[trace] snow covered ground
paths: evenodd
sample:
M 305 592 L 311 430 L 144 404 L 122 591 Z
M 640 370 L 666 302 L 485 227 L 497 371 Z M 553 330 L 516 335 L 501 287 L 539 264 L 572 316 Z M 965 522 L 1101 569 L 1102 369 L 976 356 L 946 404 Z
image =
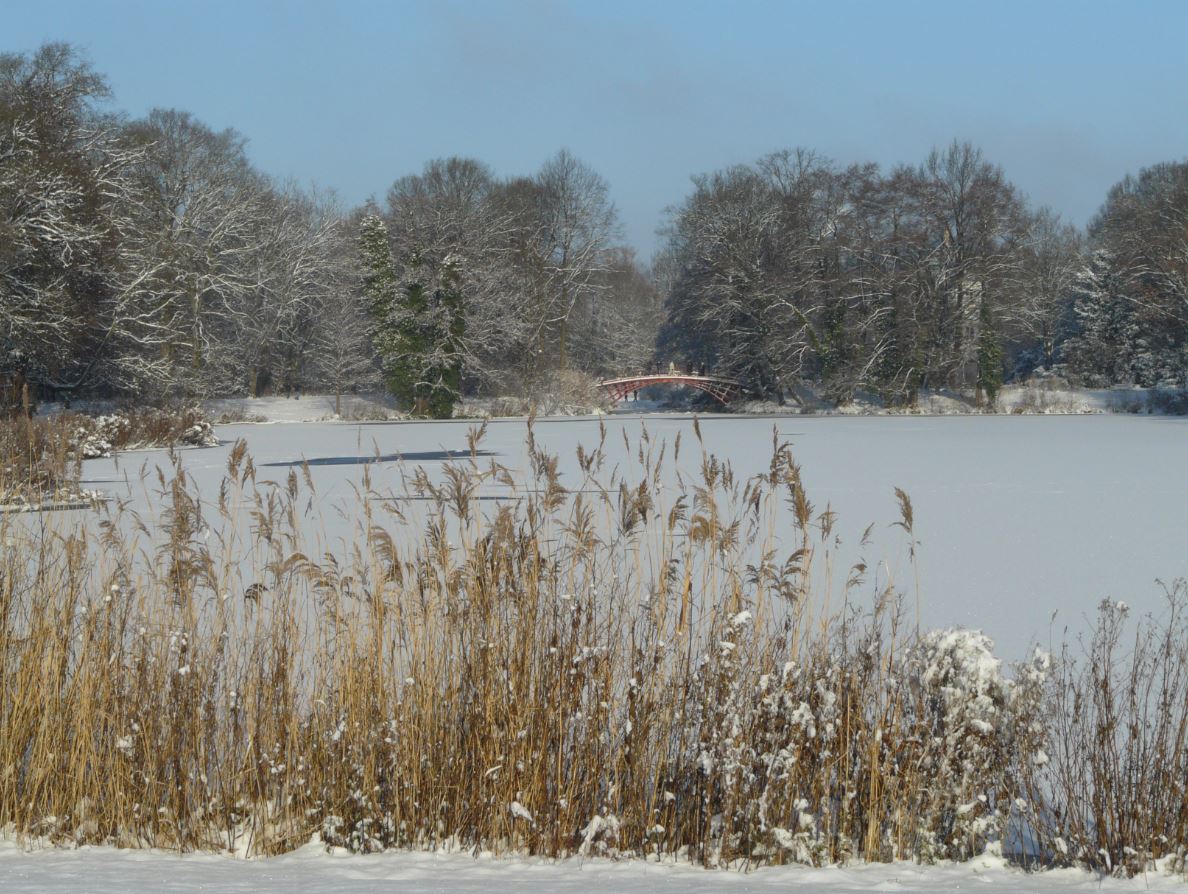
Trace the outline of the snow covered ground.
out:
M 1005 386 L 997 398 L 996 413 L 1008 415 L 1161 414 L 1185 400 L 1174 393 L 1137 388 L 1085 389 L 1040 382 Z M 791 402 L 781 405 L 769 400 L 751 400 L 739 405 L 746 413 L 754 415 L 845 415 L 966 415 L 983 413 L 969 396 L 945 391 L 923 392 L 915 409 L 887 408 L 873 396 L 859 394 L 848 404 L 837 408 L 805 391 L 803 407 Z M 334 395 L 304 394 L 299 397 L 272 395 L 257 398 L 235 397 L 206 400 L 202 406 L 212 419 L 244 420 L 261 423 L 280 423 L 337 421 Z M 385 391 L 343 395 L 339 407 L 341 421 L 393 420 L 400 417 L 394 398 Z M 526 415 L 528 402 L 521 398 L 468 398 L 458 412 L 472 418 Z M 667 409 L 665 405 L 648 399 L 618 404 L 614 412 L 629 414 Z M 98 414 L 117 410 L 113 402 L 100 401 L 76 403 L 75 408 Z M 38 413 L 49 416 L 65 410 L 60 403 L 42 403 Z M 581 415 L 581 407 L 560 405 L 555 415 L 570 416 Z M 677 389 L 669 395 L 678 406 L 693 393 Z
M 956 865 L 872 864 L 839 868 L 771 867 L 748 872 L 706 870 L 687 865 L 662 865 L 640 861 L 496 859 L 455 854 L 390 853 L 366 856 L 327 852 L 314 844 L 282 857 L 245 861 L 231 856 L 174 854 L 94 848 L 24 852 L 12 844 L 0 843 L 0 892 L 122 894 L 141 891 L 216 892 L 385 891 L 451 892 L 483 894 L 606 891 L 628 894 L 657 891 L 690 892 L 756 892 L 798 889 L 838 894 L 865 892 L 943 892 L 969 890 L 992 892 L 1038 892 L 1089 891 L 1124 892 L 1188 890 L 1184 879 L 1155 873 L 1131 880 L 1104 879 L 1075 869 L 1026 874 L 991 856 Z
M 1180 392 L 1127 387 L 1104 389 L 1073 388 L 1063 384 L 1040 380 L 1034 383 L 1006 385 L 998 395 L 994 413 L 1010 415 L 1152 414 L 1183 412 L 1184 397 Z M 782 406 L 770 401 L 747 401 L 742 406 L 747 412 L 786 415 L 963 415 L 985 413 L 984 409 L 977 406 L 972 395 L 941 390 L 921 393 L 915 408 L 887 407 L 874 395 L 858 393 L 851 402 L 841 406 L 834 406 L 809 392 L 802 393 L 803 407 L 790 402 Z
M 307 422 L 335 419 L 336 401 L 334 395 L 305 394 L 299 397 L 269 396 L 257 398 L 227 398 L 204 401 L 203 407 L 211 418 L 217 419 L 222 415 L 262 422 Z M 394 418 L 398 416 L 394 398 L 385 392 L 376 394 L 343 395 L 338 403 L 341 418 L 347 420 Z
M 893 525 L 900 517 L 892 488 L 903 487 L 914 502 L 922 621 L 929 626 L 961 625 L 984 629 L 998 644 L 998 655 L 1008 660 L 1023 657 L 1030 642 L 1060 638 L 1064 628 L 1082 629 L 1104 597 L 1125 600 L 1139 612 L 1160 610 L 1163 590 L 1156 582 L 1188 575 L 1188 418 L 1092 415 L 1088 416 L 822 417 L 700 417 L 706 448 L 731 462 L 741 479 L 767 469 L 773 434 L 792 443 L 816 510 L 836 510 L 842 543 L 835 564 L 837 580 L 860 557 L 869 565 L 867 594 L 890 576 L 914 600 L 917 573 L 907 560 L 907 536 Z M 368 467 L 377 487 L 399 487 L 400 476 L 419 464 L 435 475 L 453 452 L 465 453 L 469 421 L 217 426 L 222 447 L 182 451 L 184 467 L 212 499 L 224 474 L 231 442 L 246 438 L 261 479 L 281 481 L 306 458 L 310 461 L 327 545 L 348 530 L 332 507 L 355 504 L 355 489 Z M 634 456 L 623 447 L 622 431 L 635 443 L 643 430 L 672 444 L 679 432 L 683 443 L 679 464 L 665 463 L 667 487 L 675 487 L 675 468 L 696 479 L 699 460 L 690 417 L 670 414 L 606 416 L 608 465 L 634 469 Z M 141 466 L 165 465 L 164 451 L 140 451 L 85 463 L 83 487 L 132 497 L 134 507 L 147 510 L 150 498 L 136 482 Z M 577 478 L 576 445 L 592 448 L 599 438 L 599 419 L 541 419 L 536 426 L 537 442 L 560 455 L 563 482 Z M 483 446 L 493 460 L 522 471 L 528 468 L 523 420 L 492 421 Z M 871 545 L 858 547 L 863 531 L 873 523 Z

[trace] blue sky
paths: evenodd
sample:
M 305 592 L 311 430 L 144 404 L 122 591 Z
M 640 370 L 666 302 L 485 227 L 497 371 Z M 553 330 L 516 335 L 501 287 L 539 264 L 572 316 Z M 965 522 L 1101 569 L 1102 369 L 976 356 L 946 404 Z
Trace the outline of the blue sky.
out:
M 455 154 L 480 157 L 502 175 L 530 173 L 563 145 L 594 166 L 610 183 L 627 241 L 649 256 L 665 209 L 688 193 L 690 175 L 749 160 L 779 148 L 806 145 L 838 161 L 919 162 L 931 147 L 958 138 L 976 142 L 1036 204 L 1048 204 L 1075 223 L 1085 224 L 1116 180 L 1152 162 L 1188 158 L 1188 2 L 911 2 L 710 2 L 706 0 L 417 2 L 270 0 L 0 0 L 0 51 L 26 51 L 49 39 L 76 43 L 111 81 L 117 106 L 136 116 L 155 106 L 184 108 L 216 128 L 234 127 L 249 138 L 249 153 L 258 167 L 275 176 L 335 188 L 347 204 L 359 203 L 434 157 Z

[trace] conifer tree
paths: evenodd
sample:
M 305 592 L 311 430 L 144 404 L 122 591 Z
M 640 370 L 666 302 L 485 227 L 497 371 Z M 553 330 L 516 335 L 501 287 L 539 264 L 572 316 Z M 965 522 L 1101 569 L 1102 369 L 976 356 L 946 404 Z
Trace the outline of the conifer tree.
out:
M 1115 258 L 1109 251 L 1098 249 L 1087 267 L 1077 277 L 1073 308 L 1075 317 L 1076 333 L 1065 345 L 1065 356 L 1071 369 L 1082 376 L 1088 384 L 1110 384 L 1132 382 L 1134 378 L 1134 354 L 1140 340 L 1133 302 L 1126 296 Z
M 379 215 L 369 214 L 361 223 L 360 245 L 364 272 L 363 292 L 372 320 L 373 341 L 382 358 L 384 373 L 390 390 L 402 404 L 418 415 L 423 414 L 427 395 L 420 374 L 424 346 L 420 331 L 420 321 L 425 308 L 424 286 L 416 276 L 409 277 L 401 290 L 393 261 L 387 227 Z M 414 273 L 420 266 L 414 263 L 412 267 Z

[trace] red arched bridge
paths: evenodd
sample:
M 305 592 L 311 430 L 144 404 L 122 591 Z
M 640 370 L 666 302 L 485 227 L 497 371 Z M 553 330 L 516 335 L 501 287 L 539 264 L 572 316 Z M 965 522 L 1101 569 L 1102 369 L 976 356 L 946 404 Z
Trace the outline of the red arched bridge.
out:
M 672 384 L 683 385 L 705 392 L 724 404 L 745 391 L 742 383 L 734 380 L 712 375 L 684 374 L 676 372 L 655 374 L 644 374 L 600 381 L 598 386 L 609 394 L 616 402 L 621 401 L 642 389 L 651 385 Z

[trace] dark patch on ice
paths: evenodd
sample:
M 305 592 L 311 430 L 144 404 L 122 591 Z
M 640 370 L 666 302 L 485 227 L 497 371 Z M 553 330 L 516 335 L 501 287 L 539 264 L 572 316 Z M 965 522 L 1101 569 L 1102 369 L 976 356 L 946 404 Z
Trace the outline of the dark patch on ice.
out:
M 478 450 L 473 453 L 469 450 L 436 450 L 380 455 L 325 457 L 320 457 L 303 460 L 263 463 L 262 467 L 299 467 L 307 464 L 311 467 L 326 466 L 359 465 L 398 462 L 429 462 L 493 456 L 498 455 L 493 451 Z

